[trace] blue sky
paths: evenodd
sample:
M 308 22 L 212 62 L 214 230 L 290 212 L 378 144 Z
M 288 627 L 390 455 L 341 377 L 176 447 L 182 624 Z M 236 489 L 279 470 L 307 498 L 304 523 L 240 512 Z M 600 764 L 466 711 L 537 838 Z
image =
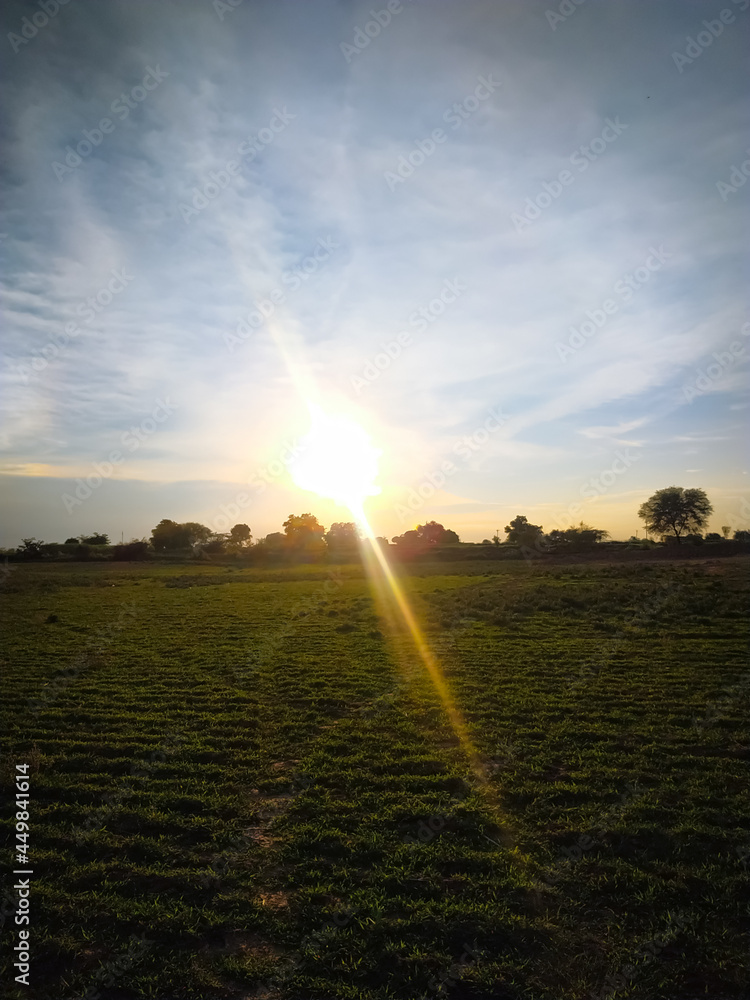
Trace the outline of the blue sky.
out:
M 584 2 L 562 19 L 547 16 L 561 7 L 543 2 L 409 2 L 374 5 L 338 2 L 70 2 L 48 19 L 37 3 L 6 4 L 3 31 L 6 107 L 0 251 L 3 256 L 3 533 L 0 544 L 11 545 L 27 534 L 53 540 L 91 530 L 141 537 L 164 516 L 222 526 L 222 517 L 249 523 L 256 537 L 278 529 L 290 511 L 312 510 L 327 524 L 347 512 L 292 485 L 286 456 L 310 423 L 298 376 L 325 407 L 360 421 L 381 450 L 380 495 L 367 504 L 376 532 L 390 536 L 434 516 L 469 541 L 488 537 L 518 512 L 549 528 L 583 519 L 624 538 L 640 528 L 636 509 L 654 490 L 673 484 L 706 488 L 717 511 L 710 528 L 737 523 L 748 491 L 746 450 L 748 323 L 745 294 L 749 157 L 746 89 L 750 2 Z M 238 329 L 261 303 L 267 314 Z

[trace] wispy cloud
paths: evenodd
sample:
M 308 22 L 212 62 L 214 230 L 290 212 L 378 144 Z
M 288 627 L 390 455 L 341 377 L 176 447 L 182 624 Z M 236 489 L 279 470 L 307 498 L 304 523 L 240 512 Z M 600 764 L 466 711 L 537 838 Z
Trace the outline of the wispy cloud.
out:
M 5 60 L 8 99 L 1 293 L 5 317 L 2 450 L 8 473 L 70 476 L 104 455 L 124 428 L 166 394 L 180 407 L 161 433 L 139 451 L 128 474 L 143 483 L 203 482 L 205 498 L 240 481 L 286 438 L 304 430 L 308 415 L 278 347 L 282 344 L 330 404 L 360 414 L 384 448 L 383 475 L 393 489 L 404 489 L 492 406 L 503 405 L 515 419 L 450 485 L 459 501 L 504 504 L 530 493 L 540 503 L 568 503 L 562 483 L 586 481 L 616 444 L 639 447 L 638 489 L 652 490 L 681 475 L 684 444 L 696 449 L 710 491 L 734 484 L 742 429 L 726 419 L 743 404 L 744 375 L 732 369 L 688 408 L 681 390 L 713 351 L 725 350 L 744 322 L 743 244 L 747 230 L 745 189 L 722 201 L 715 185 L 745 158 L 743 61 L 750 21 L 741 20 L 681 75 L 670 54 L 705 14 L 697 0 L 678 5 L 585 7 L 552 32 L 542 3 L 407 5 L 377 37 L 348 60 L 340 49 L 370 17 L 366 5 L 242 4 L 221 20 L 207 1 L 142 6 L 115 0 L 104 6 L 66 6 L 38 37 Z M 411 345 L 357 396 L 351 378 L 404 329 L 412 333 Z M 576 175 L 528 227 L 514 228 L 509 216 L 568 169 Z M 618 308 L 563 365 L 557 349 L 614 295 Z M 289 292 L 234 352 L 225 345 L 240 320 L 277 290 Z M 409 319 L 459 276 L 467 291 L 422 330 Z M 446 135 L 403 182 L 388 185 L 386 175 L 436 130 Z M 116 125 L 60 179 L 53 168 L 108 116 Z M 123 268 L 134 279 L 87 323 L 79 311 Z M 146 488 L 131 517 L 137 535 L 165 514 Z M 82 331 L 43 366 L 30 364 L 76 320 Z M 305 262 L 321 238 L 338 244 L 330 259 L 305 278 Z M 638 275 L 654 246 L 671 254 L 662 269 Z M 597 153 L 607 120 L 627 122 L 627 129 Z M 255 535 L 278 527 L 271 502 L 258 513 Z M 149 66 L 167 75 L 140 99 Z M 7 23 L 20 22 L 25 6 L 12 2 Z M 633 273 L 632 295 L 612 291 Z M 494 82 L 472 101 L 480 77 Z M 468 518 L 470 534 L 488 534 Z

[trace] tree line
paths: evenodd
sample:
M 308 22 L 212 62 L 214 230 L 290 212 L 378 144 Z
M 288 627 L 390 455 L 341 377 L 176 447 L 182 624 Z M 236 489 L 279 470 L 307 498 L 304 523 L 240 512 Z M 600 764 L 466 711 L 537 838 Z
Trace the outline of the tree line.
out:
M 106 533 L 96 532 L 66 539 L 65 543 L 46 543 L 34 538 L 24 538 L 20 547 L 7 554 L 17 558 L 30 559 L 63 557 L 88 558 L 106 551 L 113 559 L 142 559 L 154 554 L 170 555 L 191 554 L 208 558 L 226 555 L 258 560 L 283 558 L 313 561 L 329 556 L 337 559 L 356 558 L 362 534 L 354 522 L 336 522 L 326 529 L 312 513 L 290 514 L 283 523 L 283 530 L 255 540 L 248 524 L 237 523 L 227 532 L 216 532 L 201 523 L 163 519 L 152 529 L 150 537 L 112 546 Z M 719 542 L 728 538 L 730 527 L 722 527 L 722 533 L 701 534 L 714 510 L 704 490 L 671 486 L 658 491 L 640 506 L 638 513 L 647 531 L 662 541 L 681 543 Z M 525 515 L 517 514 L 504 529 L 504 540 L 497 534 L 480 544 L 519 548 L 524 553 L 580 552 L 588 550 L 609 538 L 609 532 L 581 522 L 577 526 L 545 532 L 543 526 L 531 523 Z M 392 546 L 402 555 L 419 554 L 461 544 L 458 533 L 433 520 L 391 538 L 378 537 L 376 542 L 385 547 Z M 736 530 L 734 540 L 750 542 L 750 531 Z M 633 544 L 642 541 L 631 536 Z

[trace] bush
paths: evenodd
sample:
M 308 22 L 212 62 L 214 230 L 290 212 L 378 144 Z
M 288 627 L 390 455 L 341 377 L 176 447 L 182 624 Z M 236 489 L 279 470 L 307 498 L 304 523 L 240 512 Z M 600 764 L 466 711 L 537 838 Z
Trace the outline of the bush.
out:
M 128 543 L 120 544 L 115 545 L 113 551 L 113 559 L 117 561 L 127 561 L 144 560 L 149 559 L 151 554 L 149 543 L 141 540 L 135 540 Z

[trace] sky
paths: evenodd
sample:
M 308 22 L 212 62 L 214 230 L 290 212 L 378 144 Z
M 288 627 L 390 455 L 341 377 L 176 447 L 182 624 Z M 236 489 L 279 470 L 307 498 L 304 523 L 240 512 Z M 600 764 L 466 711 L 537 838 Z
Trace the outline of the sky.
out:
M 2 545 L 103 531 L 115 539 L 147 536 L 161 518 L 201 521 L 218 531 L 247 522 L 256 538 L 280 529 L 287 514 L 311 511 L 325 524 L 351 518 L 346 508 L 295 487 L 290 471 L 310 422 L 310 402 L 360 424 L 380 451 L 377 494 L 365 506 L 376 533 L 389 537 L 434 518 L 472 542 L 488 538 L 520 512 L 548 530 L 584 521 L 623 539 L 644 531 L 636 510 L 655 490 L 672 485 L 704 488 L 716 509 L 709 529 L 749 527 L 746 428 L 750 325 L 746 305 L 750 141 L 745 60 L 750 40 L 750 0 L 649 0 L 563 1 L 409 0 L 359 4 L 332 0 L 103 0 L 4 4 L 2 220 Z

